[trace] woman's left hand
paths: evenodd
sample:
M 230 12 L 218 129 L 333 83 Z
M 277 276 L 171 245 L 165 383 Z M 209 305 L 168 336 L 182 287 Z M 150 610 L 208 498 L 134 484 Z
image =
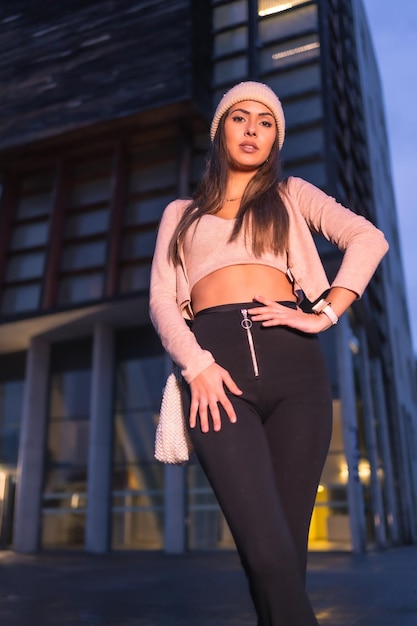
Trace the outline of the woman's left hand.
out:
M 273 300 L 258 295 L 253 298 L 259 302 L 266 306 L 250 308 L 248 311 L 253 322 L 261 322 L 263 326 L 267 327 L 278 326 L 285 326 L 296 329 L 303 332 L 315 334 L 330 328 L 332 325 L 328 317 L 324 314 L 317 315 L 303 312 L 301 308 L 294 309 L 278 303 Z

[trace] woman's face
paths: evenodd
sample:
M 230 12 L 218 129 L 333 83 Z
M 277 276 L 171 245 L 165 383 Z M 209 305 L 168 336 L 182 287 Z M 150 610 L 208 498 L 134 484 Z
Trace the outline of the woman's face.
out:
M 248 100 L 232 106 L 229 110 L 225 119 L 224 134 L 228 153 L 232 166 L 238 169 L 245 170 L 257 169 L 268 159 L 277 134 L 275 119 L 271 111 L 263 104 Z

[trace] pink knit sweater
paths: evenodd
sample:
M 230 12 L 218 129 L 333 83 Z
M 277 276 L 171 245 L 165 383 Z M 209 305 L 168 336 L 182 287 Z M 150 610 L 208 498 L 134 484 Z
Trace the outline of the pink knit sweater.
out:
M 388 244 L 382 232 L 364 218 L 345 208 L 319 189 L 300 178 L 290 177 L 288 181 L 284 198 L 289 216 L 288 267 L 294 280 L 294 292 L 300 301 L 305 295 L 311 302 L 317 301 L 330 286 L 312 236 L 312 232 L 318 232 L 344 252 L 342 262 L 332 285 L 349 289 L 361 296 L 382 258 L 388 250 Z M 187 267 L 183 250 L 180 250 L 180 263 L 176 266 L 169 260 L 167 252 L 172 235 L 184 210 L 191 200 L 176 200 L 167 205 L 161 220 L 152 266 L 150 293 L 150 316 L 164 347 L 175 363 L 179 365 L 185 379 L 189 382 L 214 361 L 212 354 L 200 347 L 185 320 L 193 318 Z M 228 245 L 217 250 L 216 267 L 228 266 Z

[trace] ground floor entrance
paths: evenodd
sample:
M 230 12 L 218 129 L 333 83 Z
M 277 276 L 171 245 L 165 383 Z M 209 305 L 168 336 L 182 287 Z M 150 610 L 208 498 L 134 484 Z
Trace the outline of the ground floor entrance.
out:
M 229 530 L 201 468 L 197 463 L 184 468 L 163 465 L 154 460 L 154 437 L 163 385 L 171 366 L 147 318 L 146 299 L 128 310 L 124 304 L 118 311 L 108 309 L 88 311 L 81 325 L 79 319 L 33 337 L 26 351 L 2 356 L 2 378 L 0 388 L 0 545 L 24 552 L 53 549 L 83 550 L 100 553 L 117 550 L 164 550 L 168 552 L 233 549 L 234 545 Z M 380 454 L 368 447 L 372 440 L 366 414 L 367 388 L 345 387 L 333 399 L 334 426 L 330 449 L 319 487 L 310 532 L 310 550 L 359 550 L 391 542 L 398 525 L 397 506 L 392 489 L 392 459 L 389 443 L 382 441 Z M 349 404 L 355 407 L 355 413 L 345 413 Z M 357 366 L 352 356 L 352 381 Z

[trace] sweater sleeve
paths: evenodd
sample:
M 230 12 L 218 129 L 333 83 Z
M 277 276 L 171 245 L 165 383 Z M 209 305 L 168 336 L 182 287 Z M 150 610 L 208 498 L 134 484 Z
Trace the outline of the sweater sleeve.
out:
M 168 250 L 171 239 L 180 218 L 181 208 L 184 204 L 180 201 L 174 201 L 167 206 L 163 214 L 159 228 L 151 270 L 150 295 L 150 317 L 165 349 L 175 363 L 181 368 L 181 372 L 188 383 L 213 362 L 214 358 L 210 352 L 201 348 L 181 313 L 177 300 L 177 268 L 168 257 Z
M 389 245 L 385 238 L 384 234 L 365 218 L 346 208 L 315 186 L 300 178 L 289 179 L 291 193 L 296 193 L 297 201 L 304 218 L 312 231 L 321 234 L 329 241 L 335 245 L 344 253 L 340 267 L 332 283 L 332 287 L 343 287 L 357 293 L 361 297 L 380 262 L 389 249 Z

